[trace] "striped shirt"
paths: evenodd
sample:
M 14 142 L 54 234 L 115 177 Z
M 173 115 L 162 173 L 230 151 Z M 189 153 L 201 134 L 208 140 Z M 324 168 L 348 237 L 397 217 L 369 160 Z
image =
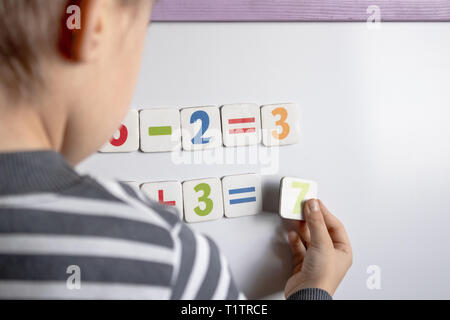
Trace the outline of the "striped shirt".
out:
M 151 201 L 138 191 L 124 184 L 81 176 L 67 164 L 62 156 L 52 151 L 36 151 L 38 152 L 0 154 L 0 298 L 17 299 L 234 299 L 243 298 L 235 284 L 226 260 L 212 240 L 194 232 L 182 222 L 174 211 Z

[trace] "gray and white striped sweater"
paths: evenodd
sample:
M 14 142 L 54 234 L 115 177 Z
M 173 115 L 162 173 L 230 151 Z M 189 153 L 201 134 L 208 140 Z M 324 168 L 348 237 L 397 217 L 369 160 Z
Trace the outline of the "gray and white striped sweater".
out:
M 237 289 L 225 259 L 213 241 L 206 237 L 195 233 L 178 218 L 176 213 L 149 200 L 141 193 L 124 184 L 100 180 L 78 175 L 59 154 L 51 151 L 38 151 L 18 153 L 0 154 L 0 298 L 17 299 L 241 299 L 245 297 Z M 329 295 L 320 289 L 306 289 L 296 293 L 291 299 L 330 299 Z M 80 289 L 67 285 L 73 267 L 80 271 Z

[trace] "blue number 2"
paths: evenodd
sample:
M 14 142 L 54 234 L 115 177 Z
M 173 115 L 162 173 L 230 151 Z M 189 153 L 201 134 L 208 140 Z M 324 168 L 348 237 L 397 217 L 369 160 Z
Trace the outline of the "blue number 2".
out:
M 203 135 L 205 134 L 209 127 L 210 123 L 210 119 L 208 114 L 204 111 L 197 111 L 192 114 L 190 121 L 191 125 L 200 120 L 202 124 L 201 129 L 193 139 L 191 140 L 193 144 L 205 144 L 209 143 L 211 138 L 204 138 Z

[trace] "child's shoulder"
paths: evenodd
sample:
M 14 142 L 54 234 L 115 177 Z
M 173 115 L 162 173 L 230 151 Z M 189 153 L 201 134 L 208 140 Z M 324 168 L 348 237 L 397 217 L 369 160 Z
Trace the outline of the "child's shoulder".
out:
M 96 202 L 103 203 L 103 207 L 117 206 L 121 208 L 128 208 L 123 211 L 127 213 L 122 216 L 125 218 L 142 220 L 142 222 L 152 223 L 169 230 L 173 229 L 180 222 L 176 210 L 166 206 L 163 206 L 147 197 L 140 189 L 127 183 L 90 175 L 82 177 L 82 183 L 65 192 L 74 192 L 88 200 L 91 199 Z

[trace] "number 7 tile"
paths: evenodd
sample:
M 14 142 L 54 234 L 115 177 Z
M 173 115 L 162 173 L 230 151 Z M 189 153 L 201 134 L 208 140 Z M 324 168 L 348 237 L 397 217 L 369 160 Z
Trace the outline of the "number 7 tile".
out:
M 282 217 L 288 219 L 300 220 L 304 220 L 303 215 L 302 209 L 304 201 L 311 199 L 317 198 L 318 190 L 317 183 L 313 181 L 290 177 L 286 177 L 281 180 L 280 203 L 280 207 L 279 212 Z
M 186 108 L 181 110 L 182 143 L 183 149 L 187 151 L 215 148 L 222 146 L 222 137 L 221 124 L 220 111 L 218 107 L 196 107 L 192 108 Z

